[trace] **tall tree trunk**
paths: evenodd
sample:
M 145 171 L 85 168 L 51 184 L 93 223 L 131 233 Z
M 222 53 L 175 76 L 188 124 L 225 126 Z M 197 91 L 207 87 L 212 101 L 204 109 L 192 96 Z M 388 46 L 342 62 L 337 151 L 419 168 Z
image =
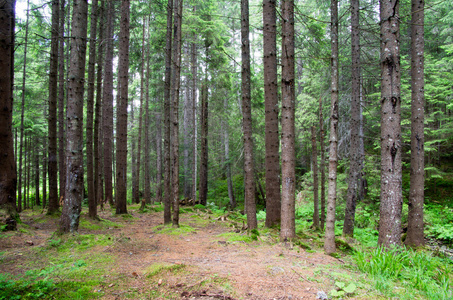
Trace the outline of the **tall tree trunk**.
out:
M 321 155 L 320 162 L 320 167 L 321 173 L 320 171 L 321 191 L 320 199 L 321 205 L 320 220 L 320 224 L 321 230 L 324 230 L 326 216 L 325 209 L 326 202 L 325 195 L 325 161 L 324 138 L 324 126 L 322 106 L 322 99 L 320 96 L 319 105 L 319 112 L 320 140 L 320 151 Z
M 251 75 L 250 68 L 250 51 L 249 28 L 249 0 L 241 0 L 241 16 L 242 64 L 242 107 L 243 119 L 244 163 L 245 207 L 247 215 L 247 222 L 249 230 L 257 228 L 255 193 L 254 170 L 253 165 L 253 148 L 252 125 L 251 100 L 251 86 L 250 79 Z
M 118 74 L 119 94 L 117 106 L 117 123 L 116 130 L 117 134 L 116 153 L 116 214 L 127 214 L 127 123 L 128 91 L 129 67 L 129 35 L 130 13 L 130 0 L 121 0 L 121 17 L 119 41 L 119 67 Z
M 41 205 L 40 196 L 40 190 L 39 186 L 40 182 L 40 171 L 39 167 L 40 163 L 39 158 L 39 154 L 38 147 L 36 147 L 38 144 L 38 140 L 35 136 L 35 146 L 34 150 L 35 166 L 35 177 L 34 175 L 35 183 L 35 203 L 38 207 L 39 206 Z
M 93 0 L 92 4 L 91 13 L 90 35 L 89 48 L 88 74 L 87 93 L 87 111 L 86 134 L 86 146 L 87 168 L 87 186 L 89 211 L 88 214 L 90 218 L 95 219 L 97 216 L 97 210 L 95 190 L 94 162 L 93 149 L 93 138 L 94 102 L 95 80 L 96 43 L 97 37 L 97 27 L 98 5 L 98 0 Z
M 346 203 L 345 215 L 343 229 L 343 235 L 348 236 L 353 236 L 356 205 L 359 194 L 359 186 L 363 164 L 360 153 L 360 132 L 361 112 L 360 107 L 361 103 L 360 99 L 361 95 L 360 82 L 361 78 L 360 61 L 360 48 L 359 25 L 359 0 L 351 0 L 351 59 L 352 63 L 351 70 L 351 107 L 350 130 L 350 159 L 349 178 Z
M 156 198 L 156 202 L 162 202 L 162 148 L 162 124 L 161 126 L 162 118 L 161 114 L 160 112 L 156 114 L 156 143 L 157 157 L 156 161 L 157 167 L 157 177 Z
M 338 105 L 339 79 L 338 58 L 338 0 L 331 0 L 331 99 L 330 122 L 329 156 L 328 192 L 327 214 L 324 249 L 327 254 L 333 253 L 336 251 L 335 238 L 335 220 L 336 198 L 337 175 L 338 155 L 337 151 L 338 145 L 338 118 L 339 120 Z
M 236 207 L 236 201 L 233 189 L 233 185 L 231 173 L 231 167 L 229 149 L 229 136 L 228 115 L 229 117 L 228 97 L 224 96 L 224 110 L 225 114 L 222 120 L 222 125 L 224 137 L 224 145 L 225 161 L 226 175 L 227 179 L 227 183 L 229 202 L 230 208 L 233 209 Z
M 276 0 L 263 0 L 263 45 L 264 83 L 265 109 L 265 147 L 266 151 L 265 166 L 266 171 L 265 175 L 266 185 L 266 226 L 269 227 L 280 224 L 281 214 L 280 172 L 278 117 L 279 110 L 278 105 L 277 60 L 277 54 L 276 37 L 277 33 L 276 18 Z
M 78 228 L 84 189 L 83 180 L 83 117 L 84 83 L 86 56 L 87 28 L 87 10 L 88 5 L 86 0 L 73 0 L 73 7 L 70 67 L 69 71 L 68 94 L 68 103 L 67 118 L 68 122 L 67 139 L 67 172 L 65 196 L 62 214 L 60 220 L 60 232 L 65 233 L 78 231 Z
M 12 230 L 16 230 L 17 222 L 19 216 L 16 209 L 16 188 L 17 183 L 16 164 L 14 154 L 14 147 L 12 127 L 13 101 L 14 65 L 14 44 L 15 0 L 5 0 L 0 5 L 0 44 L 0 80 L 0 145 L 1 143 L 0 152 L 0 208 L 5 209 L 9 216 L 6 221 L 7 229 Z
M 411 168 L 410 189 L 408 205 L 409 205 L 408 218 L 408 229 L 405 244 L 414 247 L 424 246 L 424 231 L 423 216 L 424 194 L 424 0 L 412 0 L 411 45 L 411 96 L 412 100 L 411 107 Z
M 170 137 L 171 139 L 170 118 L 170 107 L 171 99 L 170 95 L 171 85 L 171 60 L 172 46 L 173 0 L 168 0 L 167 9 L 166 45 L 165 60 L 165 78 L 164 101 L 164 122 L 165 126 L 164 141 L 164 161 L 165 165 L 164 184 L 164 223 L 167 224 L 171 222 L 171 202 L 172 198 L 171 179 L 171 144 Z
M 43 193 L 43 200 L 42 205 L 43 209 L 46 208 L 47 204 L 47 136 L 43 141 L 43 147 L 42 166 L 42 175 L 43 181 L 42 185 Z
M 294 46 L 294 0 L 283 0 L 282 3 L 282 95 L 282 136 L 281 140 L 282 146 L 282 178 L 281 221 L 281 228 L 280 239 L 285 240 L 295 238 L 295 141 L 295 70 L 294 55 L 295 51 Z
M 379 231 L 378 244 L 385 247 L 389 247 L 401 244 L 401 226 L 402 200 L 402 170 L 401 157 L 402 153 L 401 134 L 401 113 L 400 74 L 399 37 L 399 0 L 384 1 L 380 0 L 381 38 L 381 193 Z
M 58 65 L 59 71 L 58 100 L 58 154 L 59 160 L 58 164 L 59 172 L 59 190 L 60 200 L 64 198 L 65 183 L 66 177 L 66 166 L 65 155 L 66 141 L 65 134 L 66 130 L 65 109 L 66 74 L 65 71 L 65 53 L 64 49 L 65 41 L 64 37 L 65 13 L 65 0 L 60 0 L 59 27 L 59 36 Z
M 103 121 L 103 135 L 104 147 L 103 151 L 104 157 L 104 173 L 105 195 L 105 202 L 109 203 L 112 208 L 114 204 L 113 198 L 112 175 L 113 177 L 112 166 L 112 157 L 113 147 L 112 143 L 113 137 L 113 43 L 114 21 L 114 1 L 107 1 L 107 24 L 106 47 L 104 74 L 103 99 L 103 109 L 102 113 Z
M 192 81 L 192 96 L 193 122 L 193 149 L 192 172 L 192 198 L 196 203 L 197 196 L 196 198 L 197 184 L 197 128 L 198 130 L 197 123 L 197 47 L 195 42 L 191 42 L 191 59 Z M 194 6 L 193 11 L 196 12 L 196 8 Z M 194 39 L 197 37 L 194 35 Z
M 316 127 L 312 125 L 311 129 L 312 139 L 312 161 L 313 183 L 313 194 L 314 204 L 313 223 L 313 227 L 318 229 L 319 227 L 320 229 L 319 210 L 319 202 L 318 181 L 317 154 L 316 131 Z
M 151 179 L 150 178 L 150 135 L 149 131 L 150 125 L 149 98 L 149 91 L 150 75 L 151 77 L 150 70 L 150 56 L 149 47 L 147 47 L 146 60 L 146 67 L 145 90 L 145 111 L 144 134 L 144 152 L 143 156 L 144 162 L 144 200 L 142 203 L 142 210 L 145 204 L 150 204 L 151 200 L 150 191 L 151 187 L 150 186 Z
M 57 91 L 58 83 L 58 49 L 59 27 L 59 17 L 60 9 L 59 0 L 52 0 L 52 17 L 51 40 L 50 62 L 49 75 L 49 103 L 48 126 L 48 135 L 49 139 L 48 146 L 48 157 L 49 159 L 48 164 L 49 186 L 49 200 L 48 213 L 51 214 L 55 213 L 59 209 L 58 188 L 58 176 L 57 153 L 57 99 L 58 95 Z
M 97 60 L 96 97 L 94 123 L 93 143 L 94 161 L 94 183 L 96 207 L 101 202 L 103 197 L 102 172 L 102 131 L 101 125 L 102 89 L 103 65 L 104 39 L 103 41 L 104 33 L 104 25 L 105 15 L 104 11 L 105 5 L 105 1 L 101 0 L 101 5 L 98 12 L 99 26 L 99 38 Z
M 23 211 L 22 210 L 22 176 L 23 178 L 22 171 L 22 164 L 24 136 L 24 124 L 25 102 L 25 93 L 26 77 L 27 55 L 28 43 L 29 21 L 29 0 L 27 2 L 26 26 L 25 29 L 24 52 L 24 64 L 23 68 L 22 89 L 21 114 L 20 131 L 20 140 L 19 153 L 18 182 L 18 203 L 17 207 L 19 212 Z
M 173 226 L 179 226 L 179 112 L 179 102 L 181 63 L 181 40 L 182 18 L 183 0 L 175 0 L 174 31 L 174 43 L 173 50 L 174 56 L 173 60 L 174 66 L 173 68 L 174 72 L 174 81 L 172 84 L 172 111 L 171 115 L 172 119 L 172 174 L 173 198 Z
M 200 120 L 201 126 L 200 139 L 200 167 L 199 174 L 200 172 L 199 185 L 199 196 L 200 204 L 205 205 L 207 204 L 208 178 L 208 142 L 207 138 L 208 134 L 208 97 L 207 78 L 207 74 L 205 74 L 205 81 L 202 85 L 201 90 L 201 113 Z M 206 66 L 207 69 L 207 63 Z
M 192 190 L 191 185 L 191 172 L 192 168 L 190 166 L 190 149 L 191 135 L 190 128 L 193 123 L 192 121 L 193 115 L 191 94 L 190 87 L 191 80 L 190 80 L 189 76 L 185 76 L 186 80 L 185 81 L 184 104 L 183 127 L 183 155 L 184 187 L 184 198 L 190 198 Z M 185 57 L 189 58 L 189 47 L 187 44 L 184 48 Z M 190 62 L 187 58 L 185 67 L 188 69 L 190 68 Z
M 27 208 L 30 208 L 30 176 L 31 162 L 30 137 L 26 138 L 25 144 L 26 158 L 25 162 L 26 172 L 26 205 L 23 207 Z

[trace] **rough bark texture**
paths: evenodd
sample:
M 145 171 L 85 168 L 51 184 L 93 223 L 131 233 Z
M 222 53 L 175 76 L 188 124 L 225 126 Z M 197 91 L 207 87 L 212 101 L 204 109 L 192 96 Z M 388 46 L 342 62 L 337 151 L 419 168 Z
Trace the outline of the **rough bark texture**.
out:
M 408 218 L 408 229 L 405 244 L 414 247 L 424 246 L 424 231 L 423 216 L 424 194 L 424 0 L 412 0 L 411 44 L 411 85 L 412 95 L 411 110 L 412 114 L 411 119 L 411 169 Z
M 319 209 L 319 201 L 318 182 L 317 153 L 316 130 L 315 126 L 311 126 L 312 142 L 312 161 L 313 183 L 313 194 L 314 204 L 313 223 L 313 227 L 318 228 L 320 228 Z
M 196 198 L 197 184 L 197 125 L 197 49 L 196 44 L 194 41 L 191 45 L 191 58 L 192 80 L 192 94 L 193 124 L 193 146 L 192 177 L 192 198 L 195 202 Z M 194 13 L 196 10 L 194 6 Z
M 52 0 L 52 18 L 51 41 L 49 77 L 49 103 L 48 126 L 48 164 L 49 186 L 49 200 L 48 213 L 51 214 L 57 211 L 59 207 L 58 190 L 58 175 L 57 152 L 57 113 L 58 81 L 57 77 L 58 73 L 58 46 L 59 24 L 59 11 L 60 9 L 59 0 Z
M 162 123 L 162 117 L 160 112 L 156 114 L 156 153 L 157 156 L 156 160 L 157 170 L 156 174 L 157 180 L 156 178 L 157 183 L 156 192 L 156 202 L 162 202 L 162 178 L 163 180 L 162 173 L 162 126 L 161 121 Z
M 112 167 L 112 157 L 113 147 L 112 143 L 113 137 L 113 51 L 114 9 L 114 2 L 108 0 L 107 9 L 106 49 L 104 71 L 103 102 L 102 108 L 103 126 L 103 143 L 104 147 L 103 151 L 104 157 L 104 173 L 105 195 L 104 201 L 109 203 L 113 207 Z
M 118 89 L 119 95 L 117 105 L 117 119 L 116 130 L 117 134 L 116 153 L 116 202 L 115 200 L 117 214 L 127 214 L 127 142 L 128 96 L 129 66 L 129 43 L 130 5 L 130 0 L 121 0 L 121 16 L 119 40 L 119 50 Z
M 222 123 L 224 142 L 225 167 L 226 171 L 227 183 L 229 202 L 230 208 L 233 209 L 236 207 L 236 201 L 233 189 L 233 185 L 231 173 L 231 165 L 229 151 L 229 137 L 228 114 L 229 110 L 228 103 L 228 99 L 226 96 L 224 99 L 224 110 L 225 114 L 222 119 Z
M 15 230 L 17 225 L 17 220 L 19 217 L 16 210 L 16 189 L 17 183 L 16 164 L 14 154 L 14 147 L 12 127 L 13 99 L 14 65 L 14 14 L 15 0 L 7 0 L 0 3 L 0 71 L 0 102 L 0 143 L 3 147 L 0 147 L 0 208 L 5 209 L 9 216 L 7 220 L 7 229 L 11 230 Z
M 184 186 L 183 188 L 184 198 L 189 199 L 191 196 L 192 191 L 191 180 L 192 179 L 191 174 L 192 169 L 190 164 L 191 158 L 190 152 L 191 132 L 192 121 L 193 115 L 191 93 L 190 85 L 191 81 L 189 76 L 185 76 L 186 80 L 185 81 L 184 104 L 183 123 L 183 170 Z M 184 56 L 189 59 L 189 45 L 187 44 L 184 48 Z M 190 60 L 186 58 L 185 62 L 186 62 L 185 66 L 186 70 L 190 70 Z
M 351 68 L 351 106 L 350 115 L 350 160 L 349 177 L 344 222 L 343 231 L 343 235 L 348 236 L 353 236 L 354 228 L 354 222 L 356 206 L 359 194 L 359 183 L 361 179 L 360 173 L 363 167 L 363 161 L 360 154 L 360 135 L 361 111 L 360 107 L 361 103 L 360 98 L 361 94 L 360 83 L 361 78 L 360 63 L 359 12 L 359 0 L 351 0 L 351 59 L 352 63 Z
M 380 1 L 381 35 L 381 153 L 381 191 L 380 214 L 378 244 L 385 247 L 389 247 L 401 244 L 401 224 L 402 202 L 402 171 L 401 156 L 402 152 L 401 135 L 401 116 L 400 75 L 399 36 L 399 0 L 393 0 L 391 1 Z
M 87 29 L 87 11 L 88 5 L 86 0 L 73 0 L 73 9 L 70 51 L 70 62 L 68 87 L 67 132 L 67 148 L 66 159 L 67 163 L 65 195 L 62 214 L 60 220 L 60 232 L 64 233 L 71 232 L 76 232 L 78 229 L 84 189 L 83 180 L 83 116 L 84 82 L 86 55 Z
M 207 201 L 207 197 L 208 185 L 207 187 L 208 179 L 208 144 L 207 140 L 208 132 L 208 97 L 207 78 L 205 78 L 205 82 L 202 84 L 201 91 L 201 117 L 200 121 L 201 125 L 200 140 L 200 167 L 199 190 L 199 194 L 200 204 L 206 205 Z
M 253 148 L 252 125 L 251 102 L 251 86 L 250 79 L 251 75 L 250 66 L 250 51 L 249 28 L 249 0 L 241 0 L 241 27 L 242 79 L 242 103 L 243 125 L 244 155 L 244 180 L 245 192 L 244 199 L 247 216 L 247 222 L 249 230 L 257 228 L 255 196 L 254 168 L 253 167 Z
M 278 105 L 277 58 L 277 54 L 276 37 L 277 33 L 276 18 L 276 0 L 263 0 L 263 49 L 264 79 L 265 113 L 265 148 L 266 156 L 265 160 L 266 202 L 266 226 L 269 227 L 280 224 L 281 214 L 280 172 L 279 148 L 278 115 L 279 110 Z
M 97 214 L 97 210 L 95 193 L 94 166 L 93 143 L 94 100 L 95 82 L 95 70 L 96 52 L 97 26 L 98 4 L 98 0 L 93 0 L 91 10 L 90 38 L 89 45 L 88 77 L 87 88 L 87 110 L 86 133 L 86 148 L 87 170 L 87 181 L 88 203 L 89 209 L 88 214 L 90 218 L 96 218 Z
M 141 204 L 141 208 L 144 209 L 146 204 L 150 204 L 151 200 L 151 190 L 150 158 L 150 131 L 149 133 L 151 118 L 150 120 L 149 103 L 149 94 L 150 70 L 150 48 L 148 45 L 146 53 L 146 67 L 145 88 L 145 92 L 144 96 L 145 100 L 144 115 L 144 140 L 144 151 L 143 155 L 144 165 L 144 198 Z
M 295 238 L 295 72 L 294 55 L 295 51 L 294 46 L 294 0 L 283 0 L 282 3 L 282 122 L 282 135 L 281 139 L 282 147 L 282 186 L 281 209 L 281 226 L 280 239 L 285 240 Z
M 59 71 L 58 102 L 58 155 L 59 159 L 58 163 L 59 173 L 59 189 L 60 199 L 64 198 L 65 183 L 66 177 L 66 163 L 65 159 L 66 137 L 65 107 L 66 76 L 65 71 L 65 51 L 64 47 L 65 43 L 64 35 L 65 25 L 65 0 L 60 0 L 59 31 L 59 48 L 58 57 L 59 61 L 58 65 Z
M 320 144 L 320 151 L 321 155 L 320 160 L 320 170 L 321 192 L 320 199 L 321 205 L 320 220 L 320 224 L 321 230 L 324 230 L 325 224 L 326 215 L 326 211 L 325 204 L 326 206 L 325 191 L 325 161 L 324 138 L 324 126 L 322 106 L 322 97 L 319 100 L 319 120 L 320 134 L 319 138 Z
M 335 240 L 335 219 L 336 195 L 338 155 L 337 151 L 338 145 L 338 121 L 339 117 L 338 112 L 338 91 L 339 87 L 338 62 L 338 0 L 332 0 L 331 3 L 331 100 L 330 123 L 329 156 L 328 192 L 328 196 L 325 237 L 324 248 L 327 255 L 336 251 Z
M 171 99 L 170 95 L 171 85 L 171 56 L 172 46 L 173 0 L 168 0 L 167 9 L 167 22 L 166 33 L 165 74 L 164 104 L 164 122 L 165 126 L 164 141 L 164 162 L 165 166 L 164 183 L 164 223 L 167 224 L 171 222 L 171 201 L 172 197 L 171 180 L 171 163 L 170 156 L 171 152 L 170 131 L 170 107 Z

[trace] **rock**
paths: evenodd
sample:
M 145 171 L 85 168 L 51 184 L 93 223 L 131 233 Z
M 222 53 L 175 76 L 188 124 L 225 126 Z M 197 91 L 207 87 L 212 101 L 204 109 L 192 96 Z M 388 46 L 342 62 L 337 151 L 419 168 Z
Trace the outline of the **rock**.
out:
M 318 291 L 317 294 L 317 295 L 316 299 L 327 300 L 328 298 L 327 294 L 326 293 L 322 291 Z

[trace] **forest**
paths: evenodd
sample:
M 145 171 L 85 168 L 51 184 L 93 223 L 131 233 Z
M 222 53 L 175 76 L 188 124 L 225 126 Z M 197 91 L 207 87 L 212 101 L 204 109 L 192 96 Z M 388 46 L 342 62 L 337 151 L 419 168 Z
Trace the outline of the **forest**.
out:
M 322 255 L 323 264 L 342 264 L 333 271 L 324 267 L 309 268 L 311 261 L 294 272 L 305 285 L 293 289 L 297 297 L 376 299 L 451 299 L 453 295 L 453 86 L 453 3 L 445 0 L 279 0 L 202 1 L 184 0 L 5 0 L 0 5 L 0 144 L 0 291 L 0 299 L 106 298 L 118 298 L 224 299 L 291 299 L 291 293 L 248 291 L 223 277 L 209 280 L 178 252 L 166 260 L 154 262 L 155 269 L 129 271 L 141 284 L 154 283 L 155 289 L 121 295 L 130 282 L 122 279 L 117 292 L 107 292 L 108 280 L 85 280 L 86 295 L 66 281 L 95 263 L 84 256 L 67 268 L 58 258 L 105 245 L 120 262 L 122 253 L 134 253 L 132 239 L 158 251 L 161 242 L 188 252 L 222 236 L 216 245 L 240 248 L 244 244 L 263 252 L 271 249 L 258 247 L 281 247 L 281 256 L 295 256 L 294 252 Z M 52 252 L 60 275 L 53 275 L 47 261 L 35 266 L 34 258 L 45 257 Z M 17 268 L 17 252 L 29 251 L 28 266 L 20 272 Z M 280 270 L 292 269 L 288 266 L 266 267 L 268 274 L 280 278 Z M 194 248 L 175 245 L 172 236 L 193 241 Z M 196 274 L 191 282 L 178 283 L 171 280 L 183 280 L 185 272 Z M 145 234 L 160 237 L 154 242 L 144 239 Z M 33 239 L 40 236 L 40 250 Z M 354 272 L 362 279 L 356 282 Z

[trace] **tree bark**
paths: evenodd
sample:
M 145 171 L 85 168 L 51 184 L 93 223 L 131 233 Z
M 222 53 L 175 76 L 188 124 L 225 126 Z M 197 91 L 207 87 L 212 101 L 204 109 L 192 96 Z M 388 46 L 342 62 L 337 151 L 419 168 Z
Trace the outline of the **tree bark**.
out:
M 196 44 L 194 41 L 191 45 L 191 59 L 192 81 L 192 96 L 193 122 L 193 150 L 192 173 L 192 198 L 195 203 L 197 199 L 196 195 L 197 187 L 197 130 L 198 129 L 197 124 L 197 49 Z M 195 6 L 192 11 L 196 12 Z M 194 34 L 194 39 L 196 38 L 196 34 Z
M 73 233 L 78 231 L 79 222 L 84 189 L 83 180 L 83 115 L 84 83 L 86 56 L 87 28 L 87 10 L 88 5 L 86 0 L 73 0 L 73 8 L 70 59 L 68 90 L 68 100 L 67 119 L 68 123 L 67 138 L 67 150 L 66 155 L 67 163 L 65 196 L 62 214 L 60 220 L 60 232 L 65 233 L 69 232 Z
M 93 0 L 91 10 L 90 38 L 89 45 L 88 77 L 87 90 L 87 111 L 86 134 L 86 146 L 87 168 L 87 186 L 89 211 L 88 214 L 90 218 L 95 219 L 97 216 L 97 209 L 95 193 L 94 158 L 93 153 L 93 138 L 94 102 L 95 80 L 96 43 L 97 37 L 97 27 L 98 5 L 98 0 Z
M 15 0 L 5 0 L 0 5 L 0 44 L 0 74 L 0 143 L 3 147 L 0 147 L 0 208 L 5 209 L 9 216 L 7 220 L 7 229 L 12 230 L 16 230 L 17 222 L 19 218 L 16 208 L 16 193 L 17 181 L 16 164 L 14 154 L 14 147 L 12 127 L 13 99 L 14 67 L 14 44 Z
M 200 140 L 200 167 L 199 190 L 199 196 L 200 204 L 205 205 L 207 204 L 208 178 L 208 142 L 207 138 L 208 134 L 208 97 L 207 78 L 207 74 L 205 74 L 205 81 L 202 85 L 201 90 L 201 116 L 200 121 L 201 125 Z
M 118 74 L 119 94 L 117 106 L 117 119 L 116 130 L 117 134 L 116 153 L 116 202 L 115 200 L 117 214 L 127 214 L 127 128 L 127 124 L 128 114 L 127 110 L 128 104 L 128 92 L 129 70 L 129 62 L 130 10 L 130 0 L 121 0 L 121 17 L 119 41 L 119 67 Z
M 317 151 L 316 134 L 316 130 L 315 126 L 311 126 L 312 142 L 312 161 L 313 183 L 313 194 L 314 204 L 313 223 L 313 227 L 318 229 L 319 227 L 320 229 L 319 208 L 319 199 L 318 184 Z
M 64 47 L 65 43 L 64 38 L 65 12 L 65 0 L 60 0 L 59 27 L 59 32 L 58 69 L 59 76 L 58 95 L 58 155 L 59 159 L 58 163 L 59 175 L 59 191 L 60 199 L 64 198 L 65 183 L 66 177 L 66 168 L 65 155 L 66 141 L 65 134 L 66 130 L 65 109 L 66 76 L 65 69 L 65 54 Z
M 144 163 L 144 199 L 141 205 L 141 209 L 145 209 L 145 204 L 150 204 L 151 200 L 150 192 L 151 193 L 150 181 L 151 183 L 150 174 L 150 135 L 149 131 L 150 125 L 149 99 L 149 94 L 150 70 L 150 48 L 148 45 L 146 56 L 146 66 L 145 89 L 145 108 L 144 137 L 144 151 L 143 155 Z
M 41 205 L 40 196 L 40 190 L 39 185 L 40 181 L 39 158 L 39 154 L 38 147 L 36 147 L 38 144 L 38 140 L 36 136 L 34 139 L 35 141 L 34 156 L 35 161 L 35 165 L 34 169 L 35 173 L 34 180 L 35 178 L 35 203 L 38 207 L 39 206 Z
M 320 151 L 321 155 L 320 162 L 320 170 L 321 192 L 320 199 L 321 205 L 320 220 L 320 224 L 321 230 L 324 230 L 326 217 L 326 211 L 325 204 L 326 206 L 325 191 L 325 161 L 324 138 L 324 126 L 322 106 L 322 99 L 320 96 L 319 103 L 319 118 L 320 134 L 319 138 L 320 142 Z
M 265 106 L 265 148 L 266 156 L 265 160 L 266 194 L 266 226 L 269 227 L 280 224 L 281 214 L 280 172 L 279 150 L 278 113 L 278 94 L 277 71 L 277 54 L 276 37 L 277 33 L 276 18 L 276 0 L 263 0 L 263 44 L 264 84 Z
M 360 153 L 360 137 L 361 110 L 360 107 L 361 103 L 360 99 L 361 95 L 360 82 L 361 78 L 360 59 L 359 15 L 359 0 L 351 0 L 351 59 L 352 63 L 351 68 L 351 101 L 350 134 L 350 159 L 349 178 L 346 203 L 345 215 L 343 229 L 343 235 L 353 237 L 356 205 L 359 195 L 359 189 L 363 164 Z
M 191 94 L 190 85 L 191 81 L 189 77 L 190 76 L 186 76 L 185 85 L 184 99 L 183 130 L 183 159 L 184 185 L 183 189 L 184 193 L 184 198 L 189 199 L 191 196 L 192 191 L 191 182 L 191 173 L 192 169 L 190 163 L 191 158 L 190 153 L 191 132 L 190 128 L 193 123 L 192 121 L 193 115 Z M 187 44 L 184 48 L 184 57 L 189 58 L 189 47 Z M 186 64 L 185 66 L 188 70 L 190 67 L 190 61 L 186 58 Z
M 157 157 L 156 161 L 157 167 L 157 173 L 156 178 L 157 176 L 156 182 L 157 180 L 156 197 L 156 202 L 162 202 L 162 178 L 163 180 L 162 173 L 162 124 L 161 126 L 162 118 L 161 114 L 160 112 L 156 114 L 156 145 Z
M 165 126 L 164 143 L 164 160 L 165 164 L 164 185 L 164 223 L 167 224 L 171 222 L 171 202 L 172 198 L 171 179 L 171 144 L 170 137 L 171 139 L 170 118 L 170 108 L 171 98 L 170 94 L 171 88 L 171 72 L 172 74 L 171 65 L 172 37 L 173 0 L 168 0 L 167 9 L 166 45 L 165 62 L 165 79 L 164 102 L 164 122 Z
M 410 189 L 408 205 L 409 206 L 408 217 L 408 229 L 405 244 L 412 247 L 419 247 L 425 245 L 424 236 L 423 209 L 424 201 L 424 100 L 424 4 L 424 0 L 412 0 L 411 45 L 411 113 L 411 166 Z
M 331 99 L 330 122 L 329 155 L 328 193 L 327 213 L 326 220 L 326 226 L 324 248 L 326 254 L 330 254 L 336 252 L 335 237 L 335 218 L 336 200 L 337 196 L 336 192 L 337 182 L 337 175 L 338 155 L 337 151 L 338 147 L 338 118 L 339 120 L 338 105 L 339 79 L 338 58 L 338 0 L 332 0 L 331 3 Z
M 401 134 L 401 106 L 400 83 L 399 26 L 399 0 L 384 1 L 380 0 L 380 7 L 381 31 L 381 193 L 379 231 L 378 244 L 384 247 L 397 246 L 401 244 L 402 185 L 402 170 L 401 157 L 402 153 Z
M 228 115 L 229 117 L 228 97 L 224 96 L 224 111 L 225 113 L 222 119 L 222 125 L 224 140 L 225 167 L 226 171 L 227 183 L 229 202 L 230 208 L 233 209 L 236 207 L 236 201 L 233 189 L 233 185 L 231 173 L 230 153 L 229 144 L 229 134 Z
M 48 214 L 53 214 L 59 209 L 58 188 L 58 176 L 57 153 L 57 105 L 58 89 L 57 91 L 58 83 L 58 49 L 59 27 L 59 15 L 60 9 L 59 0 L 52 0 L 52 12 L 51 45 L 50 56 L 49 79 L 49 103 L 48 126 L 48 135 L 49 139 L 48 144 L 48 164 L 49 186 L 49 199 Z
M 42 172 L 43 184 L 42 182 L 43 198 L 42 205 L 43 209 L 46 208 L 47 204 L 47 137 L 45 137 L 43 143 L 44 143 L 43 147 L 42 166 Z
M 287 240 L 295 237 L 295 70 L 294 55 L 295 51 L 294 46 L 294 0 L 283 0 L 282 3 L 282 122 L 282 135 L 281 139 L 282 147 L 282 183 L 281 214 L 281 229 L 280 236 L 281 240 Z

